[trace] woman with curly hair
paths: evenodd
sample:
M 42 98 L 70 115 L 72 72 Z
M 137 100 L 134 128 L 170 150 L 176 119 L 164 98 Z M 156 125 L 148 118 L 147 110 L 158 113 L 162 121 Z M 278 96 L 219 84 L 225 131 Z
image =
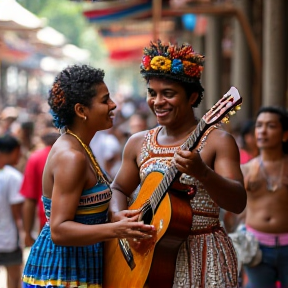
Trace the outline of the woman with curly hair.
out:
M 107 212 L 111 194 L 109 182 L 90 149 L 89 144 L 92 138 L 97 131 L 111 128 L 113 124 L 113 111 L 116 107 L 115 103 L 111 100 L 108 89 L 104 82 L 104 71 L 85 65 L 74 65 L 63 70 L 56 78 L 50 91 L 48 100 L 54 120 L 54 125 L 61 130 L 61 135 L 53 146 L 48 156 L 43 175 L 43 201 L 47 221 L 32 248 L 23 273 L 23 287 L 27 288 L 54 287 L 86 287 L 97 288 L 102 287 L 102 266 L 103 242 L 113 238 L 134 238 L 138 239 L 150 237 L 149 232 L 153 227 L 137 221 L 139 211 L 123 211 L 123 220 L 112 223 L 107 223 Z

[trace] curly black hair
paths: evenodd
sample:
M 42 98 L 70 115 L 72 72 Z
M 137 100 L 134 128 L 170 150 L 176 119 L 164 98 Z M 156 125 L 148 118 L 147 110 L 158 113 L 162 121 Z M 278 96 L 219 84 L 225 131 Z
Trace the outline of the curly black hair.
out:
M 257 117 L 262 113 L 271 113 L 276 114 L 279 116 L 279 120 L 281 124 L 283 131 L 283 132 L 288 131 L 288 113 L 286 109 L 282 107 L 274 106 L 264 106 L 259 109 L 256 116 Z M 286 154 L 288 154 L 288 141 L 282 143 L 283 152 Z
M 191 94 L 195 92 L 198 93 L 198 96 L 196 100 L 192 106 L 194 108 L 198 107 L 198 106 L 201 102 L 203 98 L 203 95 L 204 89 L 202 86 L 200 81 L 196 81 L 192 83 L 184 82 L 180 80 L 172 79 L 164 75 L 160 75 L 154 76 L 146 75 L 142 77 L 146 80 L 147 85 L 148 84 L 150 79 L 162 79 L 181 84 L 181 85 L 184 89 L 187 97 L 188 99 L 191 95 Z
M 75 114 L 74 108 L 75 104 L 79 103 L 85 106 L 90 107 L 92 100 L 97 94 L 97 85 L 103 83 L 105 74 L 103 70 L 94 68 L 88 65 L 78 65 L 69 66 L 63 70 L 57 75 L 51 88 L 49 91 L 48 103 L 51 108 L 51 113 L 53 117 L 53 123 L 56 128 L 60 128 L 64 126 L 72 124 L 74 120 Z

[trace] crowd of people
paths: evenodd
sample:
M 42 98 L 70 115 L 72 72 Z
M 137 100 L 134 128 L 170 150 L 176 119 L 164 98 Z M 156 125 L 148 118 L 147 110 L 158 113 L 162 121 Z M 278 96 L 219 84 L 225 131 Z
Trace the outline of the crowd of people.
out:
M 133 248 L 155 240 L 159 228 L 153 223 L 140 222 L 142 209 L 129 209 L 130 205 L 145 192 L 140 188 L 157 173 L 163 174 L 177 171 L 169 186 L 169 193 L 186 198 L 191 215 L 187 238 L 179 245 L 175 265 L 170 287 L 234 288 L 238 287 L 257 288 L 288 287 L 288 232 L 287 217 L 288 187 L 287 164 L 288 118 L 286 109 L 277 107 L 261 107 L 255 119 L 247 119 L 240 129 L 240 140 L 235 138 L 222 124 L 217 123 L 202 132 L 194 111 L 205 95 L 201 82 L 201 76 L 204 64 L 204 57 L 194 51 L 191 45 L 164 44 L 160 40 L 145 48 L 139 71 L 147 85 L 147 109 L 137 109 L 127 118 L 123 117 L 106 84 L 103 70 L 86 65 L 73 65 L 66 68 L 57 75 L 49 91 L 46 108 L 31 112 L 11 106 L 3 108 L 0 115 L 0 265 L 7 268 L 7 288 L 74 287 L 104 287 L 103 274 L 106 265 L 113 265 L 113 261 L 103 264 L 105 242 L 114 239 L 127 239 Z M 245 264 L 239 269 L 238 252 L 228 234 L 243 229 L 257 240 L 262 257 L 256 265 Z M 29 258 L 23 263 L 23 247 L 30 247 Z M 150 203 L 154 214 L 160 204 Z M 196 146 L 185 146 L 192 138 Z M 201 132 L 195 141 L 195 131 Z M 147 278 L 146 285 L 153 287 Z

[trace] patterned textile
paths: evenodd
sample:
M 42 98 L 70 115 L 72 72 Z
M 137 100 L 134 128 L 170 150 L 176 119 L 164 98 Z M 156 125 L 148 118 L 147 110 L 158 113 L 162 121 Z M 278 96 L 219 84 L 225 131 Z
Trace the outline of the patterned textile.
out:
M 234 288 L 238 287 L 238 283 L 237 260 L 234 248 L 230 239 L 220 224 L 219 218 L 220 208 L 211 198 L 200 182 L 186 174 L 182 174 L 180 178 L 175 180 L 172 185 L 172 189 L 178 190 L 180 194 L 183 191 L 189 191 L 192 185 L 197 186 L 197 191 L 194 197 L 190 201 L 193 212 L 193 220 L 191 230 L 191 234 L 179 249 L 175 271 L 173 288 Z M 181 146 L 162 146 L 158 144 L 156 139 L 161 127 L 157 127 L 147 132 L 142 148 L 141 155 L 140 172 L 141 182 L 143 182 L 149 173 L 157 171 L 164 174 L 167 168 L 171 166 L 171 161 L 176 151 Z M 197 147 L 198 152 L 204 147 L 208 134 L 217 127 L 214 126 L 207 130 Z
M 23 273 L 23 288 L 58 287 L 65 287 L 98 288 L 102 287 L 102 272 L 103 250 L 103 242 L 92 245 L 79 247 L 71 246 L 63 246 L 55 245 L 51 239 L 51 235 L 49 223 L 51 203 L 51 199 L 42 196 L 44 205 L 47 221 L 35 243 L 32 248 Z M 80 200 L 74 221 L 85 224 L 90 225 L 105 223 L 107 218 L 107 213 L 109 202 L 111 198 L 111 192 L 107 185 L 102 183 L 99 183 L 90 189 L 83 191 Z

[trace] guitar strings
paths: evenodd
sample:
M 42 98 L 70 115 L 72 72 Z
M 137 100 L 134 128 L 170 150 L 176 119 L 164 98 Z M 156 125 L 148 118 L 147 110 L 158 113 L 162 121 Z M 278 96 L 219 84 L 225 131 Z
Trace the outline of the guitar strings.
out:
M 150 206 L 153 210 L 153 214 L 155 212 L 153 208 L 153 207 L 157 208 L 155 203 L 159 202 L 162 198 L 166 190 L 168 185 L 173 179 L 176 175 L 178 171 L 175 166 L 176 165 L 172 165 L 166 172 L 162 180 L 158 186 L 155 191 L 150 197 L 144 204 L 141 209 L 142 212 L 145 213 L 150 209 Z M 198 124 L 192 135 L 181 145 L 181 149 L 186 150 L 187 148 L 191 149 L 195 145 L 197 138 L 201 135 L 201 131 L 203 131 L 205 127 L 206 123 L 205 120 L 201 119 Z
M 159 202 L 162 198 L 165 192 L 169 185 L 168 185 L 173 179 L 177 173 L 178 171 L 175 166 L 176 165 L 173 165 L 167 170 L 161 182 L 158 186 L 155 191 L 146 202 L 142 207 L 141 210 L 144 214 L 145 213 L 150 209 L 150 206 L 153 210 L 153 214 L 155 212 L 153 208 L 154 206 L 156 209 L 156 205 L 155 203 Z
M 170 166 L 164 175 L 164 176 L 162 180 L 154 192 L 147 201 L 143 206 L 141 210 L 144 214 L 145 213 L 150 209 L 150 206 L 153 210 L 153 214 L 155 212 L 153 208 L 155 207 L 156 209 L 156 204 L 154 203 L 158 203 L 162 198 L 165 193 L 165 192 L 173 179 L 176 175 L 178 171 L 175 166 L 175 165 Z M 196 128 L 195 129 L 193 134 L 181 145 L 181 149 L 186 150 L 187 148 L 190 150 L 196 144 L 197 140 L 201 134 L 205 129 L 205 127 L 207 124 L 203 118 L 201 118 Z

